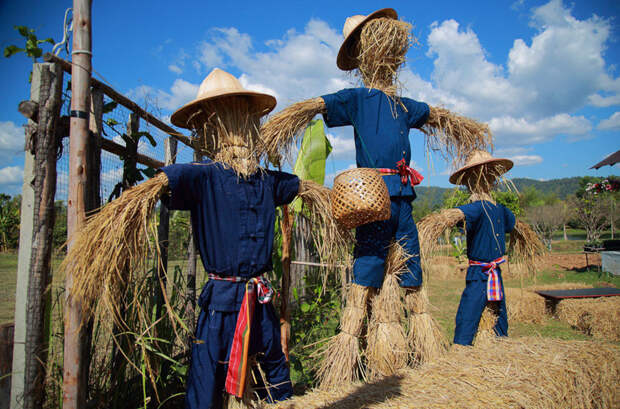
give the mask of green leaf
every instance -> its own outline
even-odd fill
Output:
[[[25,51],[25,50],[14,45],[10,45],[4,48],[4,57],[8,58],[17,53]]]
[[[311,310],[309,309],[311,308],[310,305],[304,302],[304,303],[301,304],[300,308],[303,313],[306,313]]]
[[[144,169],[139,169],[146,177],[151,178],[156,174],[156,170],[150,167],[148,167]]]
[[[306,129],[296,161],[292,172],[297,175],[300,179],[311,180],[322,185],[325,177],[325,166],[326,160],[332,149],[331,145],[325,135],[323,120],[319,119],[311,121]],[[301,200],[295,200],[291,206],[294,211],[301,212]]]
[[[52,38],[48,38],[43,40],[38,40],[36,44],[47,43],[54,45],[55,43],[55,42]]]
[[[102,112],[104,114],[106,114],[113,111],[118,105],[118,103],[114,101],[109,101],[111,102],[108,102],[103,105]]]
[[[14,27],[19,33],[21,35],[24,37],[28,37],[30,33],[31,32],[35,31],[27,28],[29,27],[23,26],[14,26]]]
[[[110,126],[114,126],[120,124],[113,118],[107,118],[106,120],[106,124]]]

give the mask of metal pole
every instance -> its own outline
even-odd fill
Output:
[[[91,0],[73,0],[74,30],[72,50],[72,89],[70,131],[68,212],[67,216],[68,246],[71,247],[73,240],[85,221],[85,201],[87,174],[87,164],[86,160],[89,130],[90,86],[92,49],[91,34]],[[83,367],[84,361],[83,355],[85,352],[82,346],[84,337],[82,326],[83,313],[81,305],[72,298],[73,277],[71,271],[67,271],[66,281],[65,326],[63,393],[63,409],[76,409],[85,407],[86,398],[85,371]]]

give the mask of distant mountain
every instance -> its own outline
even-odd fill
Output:
[[[532,186],[544,194],[555,194],[560,199],[564,199],[573,194],[578,190],[581,177],[572,177],[570,178],[565,178],[542,181],[525,178],[517,178],[511,179],[518,191],[520,192],[524,189]]]
[[[421,202],[425,202],[428,205],[430,209],[433,209],[441,206],[445,192],[451,191],[454,188],[446,188],[430,186],[419,186],[419,185],[415,187],[415,191],[417,195],[416,201],[413,203],[420,204]]]

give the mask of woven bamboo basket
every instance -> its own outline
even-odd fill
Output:
[[[386,220],[390,218],[390,200],[387,186],[377,170],[370,168],[358,168],[345,171],[336,176],[331,193],[332,213],[337,222],[347,228],[354,228],[375,221]]]

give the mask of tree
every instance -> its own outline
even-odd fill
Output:
[[[586,231],[586,244],[597,245],[600,243],[600,237],[602,232],[607,225],[608,219],[608,212],[611,206],[610,204],[611,198],[603,195],[597,195],[590,192],[586,192],[580,197],[575,197],[570,201],[571,206],[574,210],[574,215]]]
[[[0,193],[0,251],[4,252],[8,250],[17,248],[19,239],[20,214],[21,196],[16,196],[12,198],[8,195]]]
[[[569,217],[566,208],[562,202],[557,202],[554,204],[549,204],[527,208],[527,218],[533,229],[547,246],[550,251],[553,233],[561,226],[565,224]]]

